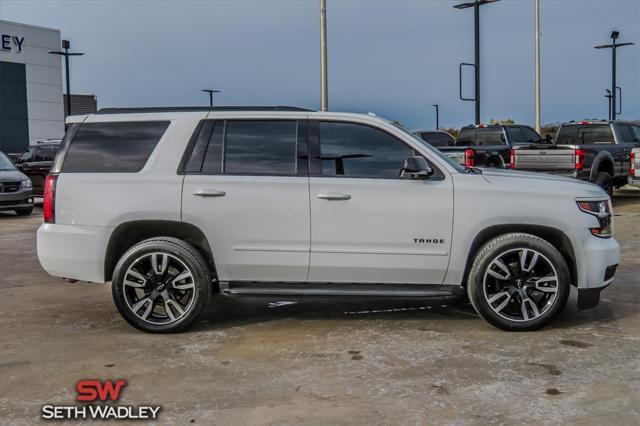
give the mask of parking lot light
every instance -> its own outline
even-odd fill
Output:
[[[202,92],[205,92],[209,94],[209,106],[212,107],[213,107],[213,94],[216,93],[221,93],[221,91],[220,90],[210,89],[202,89]]]
[[[66,57],[65,58],[66,86],[67,92],[67,98],[66,102],[67,108],[67,114],[68,116],[72,115],[71,108],[71,101],[70,80],[69,57],[72,56],[81,56],[85,53],[77,52],[69,52],[70,46],[69,40],[62,40],[62,48],[65,51],[51,51],[47,53],[52,54],[58,55]]]
[[[476,1],[458,4],[452,7],[459,9],[464,9],[472,7],[474,8],[474,22],[475,56],[475,98],[474,96],[475,104],[475,125],[480,124],[481,120],[480,115],[480,28],[479,9],[481,5],[495,2],[500,0],[474,0]]]
[[[595,46],[594,49],[603,49],[608,48],[612,49],[612,64],[611,87],[610,91],[611,96],[610,101],[610,111],[611,109],[609,120],[615,120],[619,114],[616,110],[616,97],[617,99],[616,90],[616,51],[618,47],[622,47],[627,46],[634,45],[634,42],[616,43],[616,41],[619,37],[619,31],[612,31],[611,36],[612,43],[610,44]]]

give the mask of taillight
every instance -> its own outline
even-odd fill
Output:
[[[53,174],[49,174],[46,178],[44,184],[43,210],[45,223],[55,223],[55,194],[58,175]]]
[[[465,167],[470,168],[474,167],[474,151],[471,149],[466,149],[464,152],[464,163]]]
[[[509,152],[510,152],[510,169],[514,169],[516,168],[515,159],[515,151],[512,147]]]
[[[636,177],[637,175],[636,161],[637,153],[634,151],[632,151],[630,157],[630,174],[632,177]],[[639,163],[640,162],[640,158],[638,158]]]
[[[585,151],[581,149],[576,149],[575,152],[575,170],[581,170],[584,168],[585,158]]]

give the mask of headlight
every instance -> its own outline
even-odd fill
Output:
[[[603,238],[610,238],[612,234],[611,218],[612,216],[610,204],[609,200],[603,200],[599,201],[576,201],[580,210],[591,215],[595,216],[598,220],[600,226],[596,228],[590,228],[591,233],[595,236]]]
[[[24,180],[23,180],[20,185],[20,189],[31,189],[32,187],[32,182],[28,179]]]

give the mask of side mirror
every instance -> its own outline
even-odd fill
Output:
[[[413,157],[408,157],[405,161],[403,169],[401,171],[401,177],[407,177],[415,179],[425,179],[429,177],[433,174],[433,170],[424,158],[419,156],[411,156]]]

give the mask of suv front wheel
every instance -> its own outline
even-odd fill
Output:
[[[112,295],[117,308],[127,322],[138,329],[153,333],[168,333],[182,330],[192,323],[201,313],[206,305],[211,291],[211,274],[206,261],[196,249],[182,240],[168,237],[157,237],[140,242],[131,248],[121,257],[114,270],[112,281]]]
[[[473,306],[480,316],[493,325],[504,330],[525,331],[538,329],[550,322],[566,305],[570,289],[570,276],[568,267],[561,253],[545,240],[529,234],[511,233],[494,238],[484,245],[477,254],[470,272],[467,287],[468,296]]]

